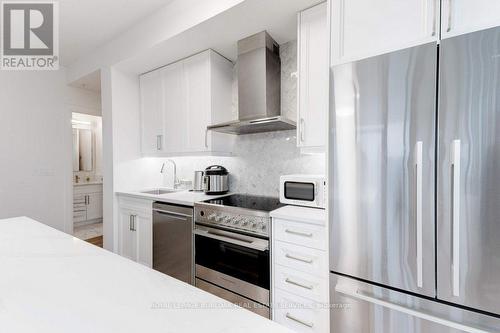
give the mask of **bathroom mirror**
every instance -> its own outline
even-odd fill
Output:
[[[83,129],[73,128],[73,171],[93,171],[93,145],[92,130],[88,129]]]

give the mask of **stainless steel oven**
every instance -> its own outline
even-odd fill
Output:
[[[195,204],[195,282],[196,286],[270,319],[270,265],[269,226],[270,220],[268,212],[280,206],[278,198],[272,198],[236,195],[226,197]]]
[[[270,264],[269,244],[268,240],[204,226],[195,226],[195,261],[196,285],[208,291],[259,314],[269,318],[270,282]],[[228,299],[228,293],[232,294]]]

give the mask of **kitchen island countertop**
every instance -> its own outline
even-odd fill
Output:
[[[0,220],[0,320],[2,332],[73,333],[86,332],[121,332],[258,332],[291,333],[288,329],[246,310],[237,307],[217,297],[161,273],[78,239],[26,217]]]

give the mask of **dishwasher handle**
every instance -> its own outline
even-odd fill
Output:
[[[186,220],[193,217],[192,215],[185,214],[167,211],[155,209],[154,208],[153,212],[161,215],[165,215],[171,218],[176,219],[182,220]]]

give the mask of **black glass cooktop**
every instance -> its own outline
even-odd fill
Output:
[[[204,202],[217,205],[228,206],[265,211],[269,212],[278,208],[284,206],[284,205],[280,203],[278,198],[270,197],[234,194],[228,196],[216,199],[212,199],[204,201]]]

